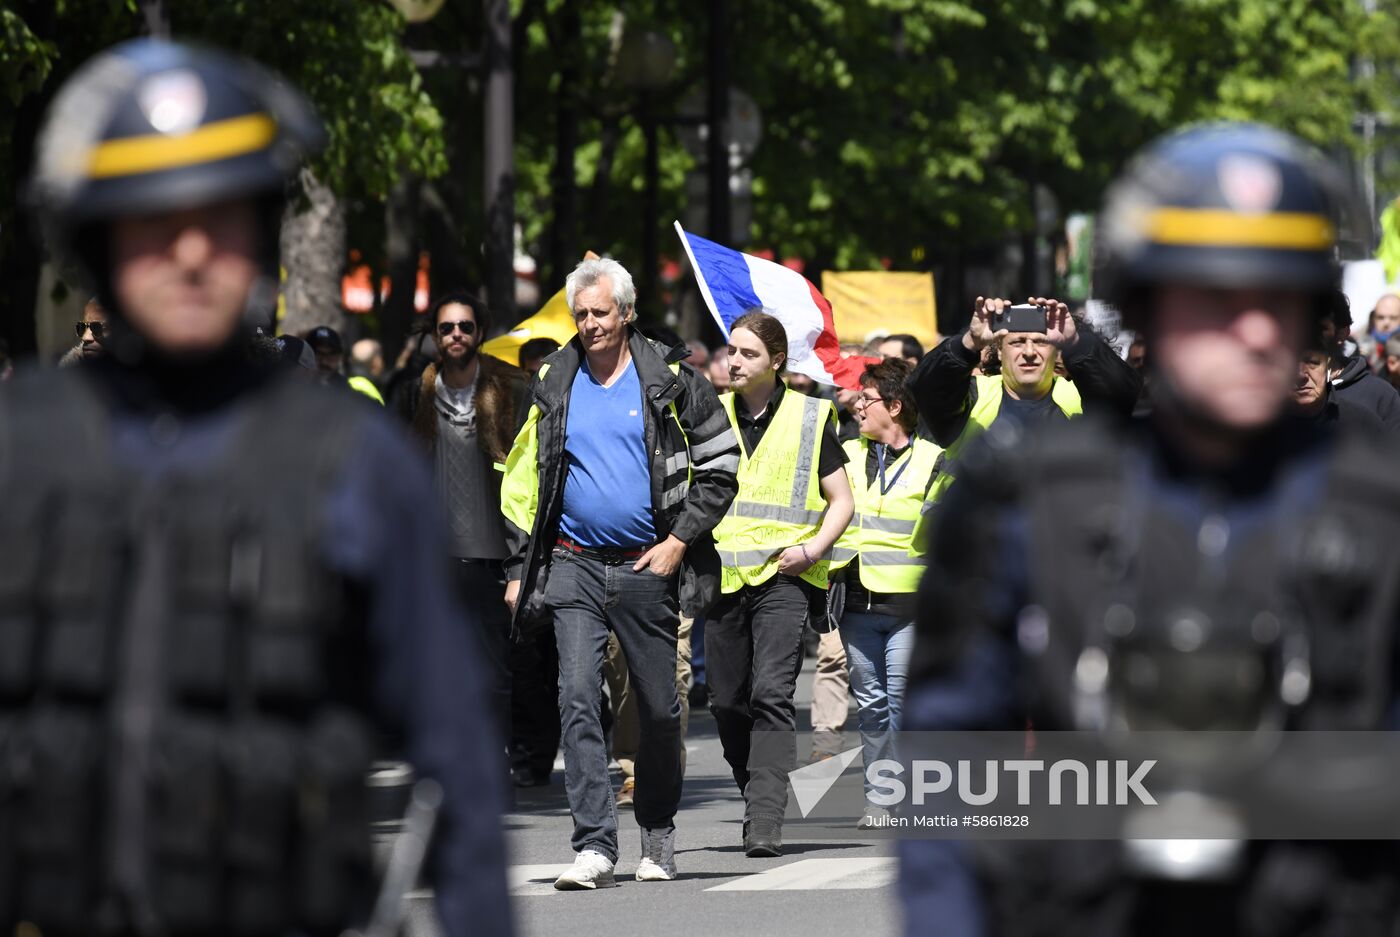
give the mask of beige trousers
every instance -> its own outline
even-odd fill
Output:
[[[841,743],[841,734],[847,720],[849,701],[849,678],[846,663],[846,653],[839,631],[835,630],[821,635],[813,686],[813,698],[811,710],[814,756],[839,754]]]

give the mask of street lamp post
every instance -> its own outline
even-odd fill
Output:
[[[676,59],[676,49],[670,39],[658,33],[628,31],[624,36],[618,57],[617,78],[620,85],[639,95],[638,117],[645,143],[642,225],[642,266],[638,306],[648,312],[654,309],[658,294],[660,208],[659,203],[660,175],[659,171],[658,120],[656,110],[656,95],[671,83]]]
[[[513,109],[510,0],[485,0],[486,27],[485,52],[486,86],[485,90],[484,151],[485,262],[488,302],[498,323],[509,324],[515,320],[514,300]]]
[[[707,106],[708,135],[707,140],[708,205],[709,237],[723,243],[729,243],[731,238],[729,166],[727,119],[730,105],[729,97],[727,0],[710,0],[709,7]]]

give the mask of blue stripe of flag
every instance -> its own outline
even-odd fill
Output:
[[[733,321],[750,309],[763,306],[756,294],[744,256],[739,252],[686,231],[685,234],[696,264],[701,270],[727,332]]]

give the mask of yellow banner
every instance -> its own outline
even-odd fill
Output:
[[[822,292],[831,304],[838,337],[843,342],[864,343],[876,335],[912,334],[928,349],[939,341],[933,277],[931,273],[875,271],[826,272],[822,275]]]

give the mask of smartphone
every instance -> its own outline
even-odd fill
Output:
[[[1032,332],[1043,333],[1047,332],[1045,307],[1030,304],[1008,306],[999,314],[992,316],[989,321],[992,331],[996,332],[1004,329],[1010,332]]]

